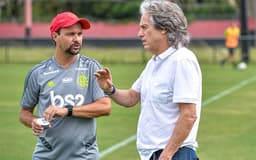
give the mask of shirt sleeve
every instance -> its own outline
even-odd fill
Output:
[[[199,103],[201,96],[201,71],[198,63],[192,60],[188,60],[186,59],[177,62],[174,83],[174,87],[173,102],[176,103]]]
[[[20,103],[21,107],[28,108],[34,108],[38,102],[39,90],[38,77],[37,72],[32,69],[28,74],[26,77],[24,85],[23,95],[22,96],[21,101]]]

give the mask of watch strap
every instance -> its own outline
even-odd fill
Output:
[[[114,85],[112,85],[112,91],[110,92],[104,92],[105,94],[109,96],[113,95],[116,91],[116,89]]]
[[[67,117],[68,116],[69,117],[73,115],[73,106],[71,105],[67,105],[64,107],[68,109]]]

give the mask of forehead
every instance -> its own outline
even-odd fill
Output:
[[[151,25],[150,20],[150,16],[147,14],[143,14],[140,19],[140,25]]]

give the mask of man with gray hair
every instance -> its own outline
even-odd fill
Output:
[[[202,79],[201,70],[197,59],[193,52],[186,48],[189,41],[189,36],[187,30],[187,20],[179,6],[171,1],[163,0],[146,0],[141,3],[140,10],[141,14],[139,36],[145,49],[151,52],[153,56],[148,62],[144,70],[139,77],[134,83],[130,89],[124,90],[115,88],[113,84],[112,78],[109,68],[102,69],[95,73],[100,86],[116,103],[126,107],[130,107],[135,106],[141,100],[141,111],[138,124],[137,133],[137,148],[142,160],[194,160],[198,159],[196,152],[198,145],[196,140],[199,123],[201,108],[202,86]]]

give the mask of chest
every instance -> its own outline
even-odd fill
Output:
[[[173,64],[165,62],[161,63],[154,62],[148,66],[144,71],[144,74],[142,80],[141,93],[142,99],[148,99],[154,101],[158,101],[160,102],[164,100],[165,101],[168,99],[166,98],[171,96],[173,92],[173,86],[175,71],[175,67]]]
[[[68,70],[60,69],[56,69],[55,71],[49,72],[44,72],[38,77],[40,92],[39,92],[41,99],[44,99],[50,101],[50,103],[54,105],[63,106],[66,104],[78,105],[82,105],[84,103],[85,99],[87,96],[89,91],[90,85],[89,85],[92,80],[92,71],[91,71],[87,68],[73,68]]]

